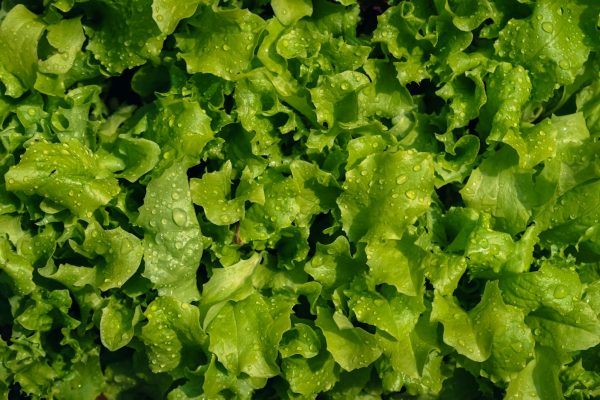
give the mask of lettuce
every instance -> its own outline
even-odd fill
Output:
[[[394,398],[582,400],[600,398],[600,40],[598,36],[600,4],[589,0],[376,0],[72,0],[12,1],[1,2],[0,20],[0,399],[341,399]]]

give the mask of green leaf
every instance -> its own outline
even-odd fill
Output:
[[[85,41],[85,37],[80,19],[77,17],[72,19],[65,19],[55,24],[48,26],[46,37],[50,45],[56,49],[56,52],[38,63],[40,72],[51,74],[66,74],[73,66],[78,53],[81,49]]]
[[[90,10],[98,15],[104,22],[100,24],[85,27],[89,37],[87,48],[106,69],[110,74],[117,74],[126,69],[142,65],[149,59],[156,59],[161,50],[164,38],[153,18],[151,5],[153,0],[135,0],[126,2],[110,0],[103,0],[93,4],[97,5]]]
[[[457,128],[467,126],[471,120],[477,119],[479,111],[487,101],[486,93],[482,79],[479,73],[467,71],[464,76],[460,75],[452,79],[435,93],[448,102],[450,110],[448,117],[447,132]]]
[[[195,12],[199,4],[211,2],[203,0],[195,0],[183,2],[179,2],[171,0],[152,0],[152,16],[162,33],[168,35],[174,31],[178,23],[183,19],[191,17]]]
[[[196,280],[196,273],[202,253],[201,233],[191,199],[186,170],[181,164],[177,163],[167,169],[160,175],[153,178],[148,185],[143,205],[140,209],[139,217],[137,223],[144,228],[144,255],[145,267],[143,275],[152,281],[160,295],[171,296],[183,302],[197,300],[199,296]]]
[[[534,101],[541,102],[546,100],[552,95],[555,85],[567,85],[573,82],[589,56],[590,48],[586,44],[586,35],[577,21],[587,9],[582,5],[574,2],[564,5],[548,0],[544,0],[536,3],[531,16],[524,19],[511,19],[501,32],[494,46],[499,57],[510,60],[514,64],[521,65],[530,71],[532,83],[532,97]]]
[[[199,103],[190,98],[179,99],[179,98],[168,97],[161,100],[156,114],[150,123],[151,131],[146,133],[145,138],[154,141],[160,146],[162,158],[156,169],[161,170],[169,167],[173,159],[182,159],[189,166],[196,165],[205,145],[213,138],[214,133],[211,127],[211,119]]]
[[[409,151],[379,153],[369,156],[356,167],[347,172],[346,181],[343,187],[344,191],[337,201],[340,210],[344,229],[351,240],[360,240],[401,239],[406,228],[428,209],[433,188],[433,163],[429,154]],[[392,216],[396,220],[390,225],[387,220]]]
[[[379,343],[384,352],[377,365],[379,375],[382,380],[382,385],[385,390],[392,391],[400,391],[404,385],[410,391],[428,393],[435,395],[441,391],[443,378],[441,368],[442,359],[441,348],[442,343],[438,336],[438,323],[430,321],[430,310],[426,310],[418,319],[414,327],[409,334],[396,340],[392,340],[382,335],[378,335]],[[409,319],[413,322],[413,316]]]
[[[244,215],[244,199],[240,198],[229,199],[231,192],[232,170],[232,165],[229,160],[223,165],[222,170],[204,174],[201,179],[193,178],[190,182],[190,189],[193,202],[203,207],[207,219],[214,224],[219,225],[230,225],[242,219]]]
[[[349,297],[348,304],[356,316],[357,320],[363,323],[375,326],[379,330],[384,331],[399,341],[403,340],[414,328],[421,312],[425,309],[421,298],[417,296],[410,296],[396,292],[392,287],[385,287],[380,290],[381,294],[373,291],[350,289],[344,292]]]
[[[336,123],[343,127],[353,127],[359,116],[358,103],[358,92],[368,84],[368,79],[365,75],[358,72],[353,72],[347,71],[336,75],[320,77],[317,87],[310,90],[312,101],[315,106],[317,118],[318,122],[327,127],[333,127]]]
[[[529,362],[527,366],[512,379],[507,389],[505,398],[511,400],[523,399],[528,400],[554,399],[559,400],[564,399],[563,392],[558,378],[560,365],[558,360],[552,349],[546,347],[542,347],[536,350],[536,359]]]
[[[463,256],[441,253],[427,256],[424,261],[424,274],[430,281],[436,291],[445,296],[451,295],[457,287],[460,279],[466,270],[467,266],[466,260]]]
[[[0,236],[0,271],[3,271],[0,275],[0,282],[8,284],[14,295],[25,295],[34,291],[37,288],[32,279],[33,277],[33,268],[27,259],[17,254],[12,250],[10,242],[4,238]]]
[[[519,372],[533,355],[534,343],[533,336],[530,329],[525,323],[523,310],[504,303],[497,282],[487,282],[480,304],[467,313],[463,310],[453,301],[440,296],[434,297],[432,320],[439,320],[444,326],[444,342],[454,347],[458,352],[475,361],[484,362],[483,368],[500,379],[509,380],[512,373]]]
[[[600,134],[600,101],[598,100],[600,91],[600,81],[596,80],[589,85],[585,87],[577,94],[576,99],[577,109],[584,114],[588,128],[595,138]]]
[[[467,206],[477,210],[489,213],[495,218],[495,225],[504,231],[513,234],[524,231],[531,216],[531,208],[537,201],[531,172],[519,169],[517,156],[510,148],[503,148],[482,162],[480,166],[471,174],[467,183],[460,193]]]
[[[224,369],[222,365],[217,361],[214,354],[204,375],[204,382],[202,386],[202,392],[207,398],[224,399],[224,395],[221,392],[227,393],[229,391],[233,392],[239,399],[251,399],[255,386],[261,387],[261,384],[255,385],[252,384],[251,378],[247,377],[238,377]]]
[[[582,238],[589,229],[597,224],[600,217],[600,212],[594,205],[600,195],[600,181],[594,181],[590,183],[578,186],[561,196],[555,204],[549,208],[548,212],[545,217],[550,218],[548,229],[542,233],[541,239],[553,243],[567,244],[576,243]]]
[[[457,28],[464,31],[472,31],[481,25],[486,19],[490,19],[496,22],[501,16],[496,8],[496,5],[492,2],[487,0],[481,1],[472,1],[474,0],[465,1],[447,0],[445,3],[445,9],[449,12],[452,17],[452,21]]]
[[[258,179],[258,184],[269,188],[265,195],[263,204],[256,203],[251,205],[246,212],[245,218],[240,222],[240,237],[243,242],[251,240],[266,240],[272,236],[273,241],[278,239],[282,229],[294,226],[299,228],[306,233],[314,215],[325,212],[334,207],[334,202],[338,192],[338,187],[332,176],[315,165],[304,161],[296,160],[290,163],[289,169],[292,176],[285,176],[281,170],[269,169]]]
[[[116,152],[118,155],[119,161],[123,160],[125,164],[123,171],[119,175],[130,182],[134,182],[153,169],[159,161],[160,147],[154,142],[146,139],[140,138],[121,137],[115,142]]]
[[[141,338],[148,350],[148,355],[150,363],[150,367],[153,372],[166,372],[174,369],[181,365],[191,367],[197,366],[202,356],[202,350],[206,341],[206,336],[200,326],[198,308],[176,299],[172,297],[162,296],[150,303],[144,313],[149,322],[141,328]]]
[[[89,218],[97,208],[108,203],[120,190],[117,181],[108,170],[100,167],[97,157],[86,147],[77,141],[72,140],[61,144],[55,143],[36,142],[31,144],[17,165],[10,168],[5,175],[6,187],[9,191],[23,192],[27,195],[40,195],[69,209],[77,216]]]
[[[519,159],[519,167],[525,170],[531,169],[540,163],[555,156],[557,152],[556,130],[552,126],[551,120],[547,119],[531,127],[522,127],[520,134],[513,130],[508,130],[504,136],[503,142],[509,145],[518,153]]]
[[[100,358],[96,351],[92,351],[86,355],[85,358],[73,365],[71,369],[64,379],[58,382],[53,389],[56,393],[56,398],[62,400],[75,400],[83,398],[95,398],[101,395],[105,382],[101,367]]]
[[[310,16],[313,11],[313,7],[312,0],[301,0],[297,1],[293,0],[273,0],[271,4],[273,11],[280,22],[285,25],[290,25],[296,22],[306,16]]]
[[[131,341],[134,336],[134,329],[141,316],[139,306],[132,309],[126,304],[120,302],[114,298],[110,298],[108,304],[102,310],[100,321],[100,337],[103,345],[111,351],[115,351],[125,346]]]
[[[363,269],[361,263],[350,255],[350,246],[347,239],[343,236],[340,236],[331,243],[326,245],[319,243],[316,244],[316,250],[315,254],[305,266],[304,270],[325,288],[332,290],[349,282]]]
[[[353,327],[350,322],[346,320],[350,326],[338,326],[331,311],[325,308],[319,307],[317,311],[317,317],[316,324],[322,331],[327,343],[327,349],[335,361],[346,371],[350,371],[367,366],[380,357],[382,351],[377,344],[375,337],[362,329]]]
[[[580,301],[582,294],[582,286],[577,273],[565,268],[559,268],[549,263],[546,263],[537,271],[505,276],[499,282],[499,286],[503,293],[503,297],[507,303],[517,306],[523,309],[527,312],[543,307],[551,308],[562,314],[570,312],[578,301]]]
[[[319,355],[310,359],[299,357],[286,358],[282,363],[283,374],[289,382],[291,392],[299,394],[306,397],[314,397],[319,393],[328,391],[334,385],[337,380],[337,370],[335,361],[330,354],[324,352]]]
[[[566,313],[560,313],[551,309],[545,308],[541,308],[529,314],[526,320],[528,324],[533,328],[535,332],[539,332],[537,339],[542,345],[548,346],[557,349],[557,353],[584,350],[596,346],[600,343],[600,320],[595,311],[587,304],[583,302],[578,302],[574,304],[573,309]]]
[[[519,241],[515,242],[509,234],[492,230],[489,215],[485,214],[480,217],[479,225],[469,234],[469,240],[465,249],[465,256],[468,260],[468,269],[472,277],[481,277],[489,279],[497,278],[502,275],[527,272],[533,262],[534,245],[538,242],[537,235],[537,229],[534,225],[526,229]]]
[[[420,248],[412,243],[408,238],[398,241],[394,240],[369,242],[366,247],[367,263],[369,267],[369,277],[375,285],[386,283],[395,286],[398,292],[411,296],[418,296],[422,293],[423,281],[423,273],[421,269],[421,263],[424,253]]]
[[[381,60],[368,59],[364,64],[363,68],[371,81],[371,84],[359,92],[359,101],[361,112],[371,116],[383,117],[392,119],[392,123],[399,123],[404,115],[409,110],[413,108],[413,100],[408,91],[397,79],[397,70],[391,65]]]
[[[27,89],[32,87],[36,77],[38,61],[37,51],[38,43],[45,29],[45,25],[38,16],[30,11],[23,4],[16,4],[4,17],[0,26],[0,79],[5,85],[7,89],[7,96],[18,97]]]
[[[223,268],[213,270],[213,274],[209,280],[203,285],[202,296],[200,300],[200,308],[205,316],[204,327],[210,322],[210,318],[206,317],[206,313],[213,306],[230,300],[235,301],[239,301],[243,300],[255,292],[252,281],[252,278],[261,260],[260,254],[254,253],[250,258],[240,261],[234,265]]]
[[[104,261],[97,262],[94,267],[97,271],[96,283],[101,290],[106,290],[116,287],[121,287],[137,270],[140,264],[143,253],[143,249],[141,241],[132,234],[120,228],[112,230],[104,230],[96,223],[91,223],[86,229],[85,233],[86,237],[82,247],[86,252],[100,256]]]
[[[496,68],[487,81],[488,92],[488,99],[481,111],[481,115],[478,127],[483,131],[489,134],[488,141],[501,141],[504,135],[518,135],[518,132],[524,107],[529,99],[532,86],[528,72],[521,66],[513,66],[507,63],[500,63]],[[506,82],[510,82],[509,86]]]
[[[206,328],[210,340],[209,349],[227,369],[236,375],[243,373],[256,378],[266,378],[277,375],[279,371],[275,362],[277,355],[277,348],[282,333],[275,324],[277,316],[271,315],[269,305],[263,297],[257,294],[253,294],[243,300],[236,302],[225,302]],[[289,316],[281,317],[289,320]]]
[[[257,15],[246,10],[236,9],[214,11],[210,8],[204,7],[197,13],[197,17],[186,22],[189,26],[188,32],[176,34],[177,46],[181,51],[180,56],[185,60],[188,73],[210,73],[228,80],[234,79],[238,75],[247,70],[260,34],[264,27],[264,21]]]
[[[304,359],[308,359],[318,355],[321,345],[319,338],[313,329],[308,325],[301,323],[296,323],[293,328],[284,333],[279,349],[280,354],[284,359],[298,355]],[[295,362],[291,361],[293,365]],[[284,374],[285,372],[285,365],[284,367]]]
[[[66,264],[59,265],[56,269],[50,264],[38,271],[44,276],[56,280],[69,287],[82,287],[88,284],[98,288],[103,291],[122,287],[128,279],[132,277],[139,268],[143,254],[143,247],[141,241],[135,236],[119,227],[112,230],[104,230],[96,221],[89,223],[85,231],[85,239],[81,247],[72,241],[71,245],[77,252],[94,260],[91,268]]]

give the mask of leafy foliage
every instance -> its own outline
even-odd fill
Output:
[[[600,397],[600,71],[599,2],[584,0],[374,0],[68,0],[18,1],[2,1],[0,21],[0,399],[316,399],[432,398],[453,399],[592,399]]]

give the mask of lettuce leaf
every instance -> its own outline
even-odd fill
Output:
[[[389,399],[594,399],[600,397],[600,143],[600,38],[598,34],[600,3],[589,0],[271,0],[49,0],[1,2],[0,11],[0,399]]]

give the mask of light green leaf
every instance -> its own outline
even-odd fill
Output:
[[[508,233],[495,231],[491,229],[489,214],[483,214],[474,230],[470,233],[464,255],[468,260],[468,269],[472,277],[492,279],[497,278],[501,275],[528,272],[534,260],[534,245],[538,242],[536,226],[532,226],[526,229],[519,241],[514,241]]]
[[[507,303],[517,306],[528,312],[543,307],[551,308],[562,314],[570,312],[576,303],[580,301],[583,289],[577,273],[566,268],[559,268],[549,263],[546,263],[537,271],[505,276],[499,282],[499,286],[502,291],[503,297]]]
[[[112,230],[104,230],[95,222],[89,224],[85,231],[86,238],[82,247],[86,252],[100,256],[104,261],[99,261],[93,266],[96,271],[96,283],[101,290],[107,290],[111,288],[120,287],[136,272],[140,264],[143,253],[143,247],[140,240],[132,234],[124,230],[120,227]]]
[[[578,302],[574,304],[573,309],[566,313],[560,313],[551,309],[545,308],[541,308],[529,314],[526,320],[536,333],[539,332],[537,339],[540,344],[554,348],[558,353],[579,351],[594,347],[600,344],[600,320],[597,315],[596,311],[591,308],[589,304],[582,302]]]
[[[495,226],[506,232],[513,234],[524,231],[531,216],[531,208],[537,201],[532,178],[532,172],[525,171],[519,168],[517,154],[509,148],[503,148],[482,162],[478,168],[473,171],[465,187],[461,190],[461,194],[467,206],[477,210],[489,213],[495,218]]]
[[[332,290],[349,282],[363,269],[359,261],[350,256],[350,247],[348,241],[345,237],[341,236],[331,243],[326,245],[319,243],[316,244],[316,250],[315,254],[303,269],[318,282],[322,284],[324,288]]]
[[[207,219],[217,225],[230,225],[242,219],[244,215],[244,199],[240,198],[230,199],[231,192],[232,170],[232,163],[228,160],[223,166],[221,170],[209,173],[205,173],[200,179],[194,178],[190,180],[190,189],[193,202],[203,207]]]
[[[110,74],[120,74],[123,70],[144,64],[149,59],[156,59],[161,50],[164,38],[152,15],[152,0],[136,0],[124,2],[117,0],[103,0],[98,3],[99,7],[93,12],[100,13],[103,23],[91,26],[86,26],[85,30],[89,37],[89,41],[86,48],[93,53],[94,57],[104,66]]]
[[[200,308],[205,318],[208,310],[213,306],[230,300],[235,301],[239,301],[243,300],[255,292],[252,282],[252,278],[261,260],[260,254],[254,253],[249,259],[242,260],[235,264],[230,266],[213,270],[213,274],[209,280],[203,285],[202,294],[200,301]],[[210,318],[204,319],[204,328],[210,322]]]
[[[555,85],[567,85],[573,82],[588,58],[591,49],[586,44],[586,36],[580,25],[576,22],[581,18],[586,9],[583,5],[574,2],[567,5],[549,0],[544,0],[536,3],[531,16],[524,19],[511,19],[500,33],[498,39],[494,45],[497,54],[502,58],[509,60],[514,64],[519,64],[531,71],[532,89],[532,96],[534,101],[541,102],[547,100],[552,94]]]
[[[373,284],[387,284],[395,286],[398,292],[411,296],[420,296],[423,288],[423,272],[421,268],[421,263],[424,253],[422,249],[415,245],[408,239],[403,240],[373,241],[369,242],[366,247],[367,263],[369,267],[369,278],[373,280]]]
[[[220,362],[230,371],[236,375],[240,373],[247,373],[250,377],[265,378],[277,375],[279,371],[275,362],[278,344],[282,336],[274,329],[274,317],[270,313],[269,306],[263,297],[257,294],[253,294],[245,299],[235,303],[229,302],[225,303],[218,313],[208,324],[206,330],[210,339],[209,350],[216,354]]]
[[[198,5],[204,3],[210,3],[210,1],[204,0],[194,0],[181,2],[170,0],[152,0],[152,16],[162,33],[168,35],[174,31],[178,23],[183,19],[191,17],[195,12]]]
[[[318,84],[315,88],[310,90],[312,101],[315,106],[317,118],[318,122],[330,128],[337,124],[344,127],[350,127],[354,126],[359,116],[358,103],[358,92],[369,84],[369,80],[365,75],[358,72],[345,71],[339,74],[331,76],[322,76],[319,80]]]
[[[139,306],[132,309],[115,298],[111,297],[107,305],[102,310],[100,321],[100,337],[103,345],[111,351],[115,351],[125,346],[131,341],[134,336],[134,329],[141,316]]]
[[[527,366],[512,379],[506,391],[505,399],[510,400],[543,400],[547,399],[558,400],[564,399],[563,392],[558,376],[560,365],[558,359],[551,348],[542,347],[536,350],[536,358],[530,361]]]
[[[466,270],[467,266],[466,259],[462,256],[450,254],[440,253],[427,256],[424,260],[424,274],[431,282],[435,290],[442,295],[447,296],[451,295],[457,287],[460,279]]]
[[[326,308],[319,307],[317,311],[317,317],[316,324],[322,331],[327,343],[327,349],[337,363],[346,371],[350,371],[367,366],[380,357],[382,351],[378,346],[376,338],[361,328],[350,327],[340,327],[336,324],[333,314]]]
[[[444,326],[444,342],[454,347],[457,352],[475,361],[484,362],[483,366],[489,373],[503,380],[508,380],[512,374],[521,370],[533,355],[534,341],[530,328],[525,324],[524,314],[521,309],[504,303],[497,282],[487,282],[480,304],[467,313],[458,306],[453,300],[438,296],[434,297],[432,320],[440,321]]]
[[[506,135],[518,135],[520,125],[524,107],[527,103],[529,99],[532,86],[530,77],[525,69],[521,66],[513,66],[507,63],[500,63],[486,81],[488,98],[486,104],[482,107],[478,127],[480,129],[488,135],[488,141],[500,141]]]
[[[159,294],[173,297],[182,302],[186,302],[199,299],[199,295],[196,283],[196,273],[202,253],[201,233],[191,199],[186,171],[182,164],[176,163],[167,169],[160,175],[153,178],[147,186],[146,194],[137,223],[144,228],[144,252],[145,268],[143,275],[152,281]]]
[[[5,176],[6,188],[10,191],[23,192],[28,195],[38,194],[66,207],[79,217],[89,217],[97,208],[108,203],[120,190],[117,181],[108,170],[101,168],[95,155],[86,147],[77,141],[72,140],[61,144],[55,143],[36,142],[31,144],[17,165],[9,169]]]
[[[383,287],[379,293],[374,291],[350,289],[344,292],[349,297],[348,304],[359,321],[376,327],[380,330],[384,331],[399,341],[403,340],[414,328],[421,312],[425,309],[422,299],[417,296],[410,296],[397,292],[391,287]]]
[[[125,165],[123,170],[119,175],[130,182],[134,182],[153,169],[159,161],[160,148],[155,142],[141,138],[134,138],[122,136],[118,138],[115,144],[117,156],[120,161],[124,161]]]
[[[197,13],[197,17],[188,21],[189,31],[176,34],[177,46],[181,50],[180,57],[185,60],[188,73],[210,73],[228,80],[235,79],[237,75],[247,70],[260,34],[264,27],[264,21],[257,15],[247,10],[235,9],[214,11],[208,7],[204,7]]]
[[[313,329],[308,325],[301,323],[296,323],[293,328],[284,333],[279,349],[280,354],[284,358],[288,358],[297,355],[301,356],[304,359],[315,357],[319,353],[321,345],[319,338]]]
[[[433,163],[430,154],[409,151],[376,153],[368,157],[357,166],[347,172],[342,194],[337,201],[341,213],[343,226],[350,239],[367,241],[385,239],[400,239],[407,227],[429,208],[433,186]],[[388,222],[393,217],[393,223]]]
[[[149,304],[144,314],[148,320],[147,324],[142,327],[140,337],[148,349],[148,355],[150,363],[150,368],[154,373],[171,371],[179,366],[194,366],[198,364],[198,358],[202,356],[202,350],[206,341],[206,336],[200,327],[199,316],[199,311],[197,307],[179,301],[173,297],[161,296]]]
[[[38,60],[37,49],[39,40],[45,30],[45,26],[38,16],[30,11],[23,4],[17,4],[5,15],[0,26],[0,70],[0,78],[8,89],[7,94],[14,97],[18,97],[25,91],[21,88],[31,88],[36,78]],[[18,78],[16,82],[13,77]]]
[[[57,51],[38,63],[40,72],[51,74],[66,74],[73,66],[76,57],[85,41],[85,37],[80,19],[75,18],[71,19],[65,19],[55,24],[48,26],[46,38],[49,44]]]
[[[37,288],[33,281],[33,268],[27,259],[15,253],[11,248],[10,242],[0,235],[0,282],[7,284],[12,290],[14,295],[26,295],[34,291]]]
[[[272,0],[271,6],[275,15],[283,25],[290,25],[296,22],[305,16],[309,16],[312,14],[313,10],[312,0]]]
[[[330,354],[324,352],[316,357],[308,359],[300,357],[296,357],[286,358],[282,363],[283,374],[288,381],[292,392],[310,398],[315,397],[318,393],[325,392],[332,388],[337,380],[337,370],[335,361]]]

